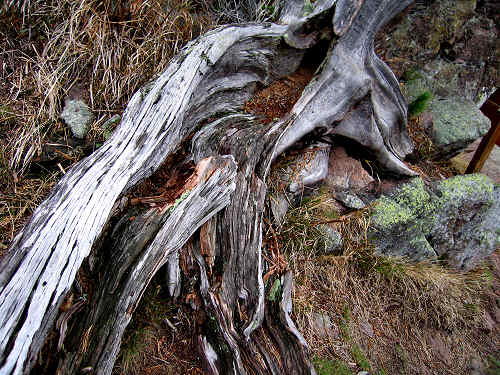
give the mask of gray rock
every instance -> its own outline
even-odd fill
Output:
[[[369,236],[376,248],[376,253],[391,256],[404,256],[416,261],[438,258],[447,259],[450,265],[458,269],[467,270],[473,267],[482,259],[496,250],[500,241],[500,186],[496,186],[485,175],[475,175],[457,176],[434,184],[431,188],[426,188],[420,178],[414,178],[408,183],[402,185],[391,194],[383,196],[376,201],[372,212]]]
[[[374,336],[374,332],[373,327],[368,321],[360,321],[359,326],[361,331],[365,334],[370,337],[372,337]]]
[[[338,338],[339,334],[338,328],[332,323],[330,317],[325,313],[318,313],[314,312],[316,313],[312,313],[311,318],[312,327],[314,331],[318,336],[323,337],[327,337]]]
[[[457,97],[451,97],[445,98],[435,97],[432,101],[429,109],[432,114],[433,122],[431,137],[434,145],[439,151],[435,157],[449,158],[456,155],[470,144],[487,133],[491,125],[490,120],[485,116],[481,112],[471,101]]]
[[[499,87],[500,77],[500,70],[497,64],[489,64],[488,61],[497,61],[500,55],[499,30],[495,24],[495,12],[481,11],[482,15],[475,12],[477,0],[441,0],[439,1],[427,1],[428,6],[417,5],[410,10],[410,16],[405,18],[384,38],[380,38],[380,48],[387,59],[398,60],[391,63],[391,68],[397,72],[406,73],[418,68],[428,71],[435,86],[442,88],[449,92],[453,90],[460,96],[470,100],[479,105],[495,87]],[[450,94],[437,94],[442,97]],[[446,60],[439,57],[444,56]]]
[[[485,135],[491,126],[490,120],[485,116],[473,102],[465,98],[457,92],[459,86],[451,79],[444,82],[433,78],[439,74],[422,70],[413,72],[412,79],[407,81],[404,90],[408,103],[412,103],[421,95],[426,92],[432,93],[432,97],[426,109],[426,120],[425,128],[431,138],[436,151],[433,158],[450,158],[456,155],[477,139]],[[442,65],[435,63],[440,67]]]
[[[362,209],[366,207],[365,203],[358,197],[354,194],[346,191],[339,191],[341,192],[336,192],[333,194],[337,200],[338,200],[343,203],[343,204],[349,208],[356,209]]]
[[[477,358],[471,358],[468,365],[468,370],[470,370],[470,375],[483,375],[485,372],[484,366],[482,362],[482,361]]]
[[[86,103],[81,100],[66,99],[65,102],[64,108],[61,114],[61,117],[64,121],[70,128],[74,136],[81,139],[85,138],[88,132],[91,123],[93,119],[93,116],[88,107]]]
[[[104,123],[101,128],[102,128],[104,137],[106,140],[110,138],[112,134],[114,125],[120,122],[121,118],[121,116],[117,114],[113,116]]]
[[[111,130],[112,126],[120,122],[121,118],[121,116],[117,114],[115,114],[102,125],[102,129],[105,131],[107,130]]]
[[[286,195],[281,193],[277,193],[270,196],[270,208],[276,223],[280,226],[283,222],[285,216],[289,206],[289,201]]]
[[[289,169],[289,174],[291,177],[291,181],[289,187],[290,192],[297,194],[301,192],[304,187],[311,185],[324,179],[328,173],[328,166],[330,151],[330,145],[319,143],[311,146],[311,150],[307,150],[301,155],[297,159]],[[299,167],[298,173],[294,173]]]
[[[341,235],[338,231],[327,224],[318,225],[318,229],[324,234],[325,246],[325,253],[329,254],[333,253],[339,249],[343,246],[343,241]]]

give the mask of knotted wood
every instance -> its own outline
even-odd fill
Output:
[[[161,266],[168,262],[172,296],[183,295],[177,254],[182,247],[195,261],[199,275],[198,300],[191,307],[215,318],[218,330],[202,324],[197,331],[199,346],[207,371],[214,374],[296,374],[315,373],[308,356],[307,345],[290,318],[292,274],[276,275],[265,284],[263,279],[268,267],[262,255],[262,221],[267,189],[265,183],[272,161],[304,136],[319,129],[321,137],[338,134],[352,138],[374,151],[382,165],[395,173],[412,174],[401,160],[412,149],[406,134],[406,106],[394,74],[372,51],[375,32],[408,4],[410,0],[317,0],[312,10],[286,6],[280,24],[248,24],[224,26],[210,32],[187,45],[163,74],[135,94],[128,105],[120,125],[108,142],[69,171],[54,188],[13,243],[9,253],[0,263],[0,374],[29,373],[49,331],[60,313],[58,309],[74,282],[76,274],[89,254],[101,262],[97,266],[101,288],[86,305],[76,305],[79,322],[71,333],[60,339],[65,349],[58,373],[75,374],[83,368],[97,374],[110,374],[118,352],[123,332],[148,283]],[[305,50],[317,42],[322,30],[329,30],[332,42],[325,62],[290,113],[282,119],[267,125],[240,111],[259,85],[266,85],[297,70]],[[123,219],[110,228],[110,218],[127,213],[116,213],[119,200],[135,185],[152,174],[168,158],[187,147],[189,151],[183,160],[197,165],[195,172],[172,202],[164,202],[163,206],[136,213],[134,221]],[[265,295],[277,279],[280,298],[269,300]],[[65,327],[68,317],[64,315],[57,327]]]

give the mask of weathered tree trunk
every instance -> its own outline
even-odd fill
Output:
[[[0,265],[0,374],[29,373],[55,319],[67,354],[59,366],[59,373],[74,374],[84,368],[97,374],[110,374],[118,352],[123,332],[148,283],[161,266],[168,263],[171,295],[178,296],[180,289],[179,251],[192,260],[198,275],[196,298],[190,298],[193,311],[216,320],[216,331],[201,323],[197,333],[200,348],[208,373],[275,374],[315,373],[308,359],[307,345],[290,318],[292,278],[291,274],[275,275],[265,286],[263,277],[269,268],[262,256],[262,222],[266,193],[266,179],[272,160],[304,136],[316,130],[323,137],[336,133],[352,138],[373,151],[383,166],[398,174],[412,174],[401,160],[412,149],[406,134],[406,106],[394,75],[373,51],[374,35],[380,27],[409,4],[411,0],[316,0],[313,9],[303,9],[292,1],[286,4],[281,24],[246,24],[221,27],[188,44],[164,73],[133,96],[113,137],[92,155],[78,164],[66,174],[36,211]],[[298,66],[304,53],[328,30],[332,40],[330,50],[321,68],[290,113],[280,120],[265,126],[249,115],[239,113],[259,83],[266,85],[293,72]],[[184,156],[184,163],[196,166],[184,186],[156,207],[131,214],[116,211],[127,191],[156,170],[175,154]],[[75,281],[76,274],[90,253],[97,263],[93,268],[99,287],[87,304],[78,299],[67,311],[60,312],[59,307]],[[280,299],[266,300],[266,291],[272,284],[280,286]],[[64,335],[68,319],[79,310],[79,319],[70,335]],[[110,225],[110,218],[122,216],[116,225]]]

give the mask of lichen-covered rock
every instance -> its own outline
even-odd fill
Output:
[[[375,246],[377,253],[392,256],[404,256],[416,261],[439,258],[446,259],[454,268],[468,270],[478,263],[481,259],[495,251],[500,244],[500,186],[495,186],[485,175],[477,175],[457,176],[437,183],[427,188],[419,177],[401,186],[390,195],[383,196],[375,202],[371,218],[371,227],[369,236]]]
[[[449,158],[454,156],[470,144],[487,133],[491,125],[490,120],[485,116],[481,112],[473,103],[465,99],[457,97],[439,98],[432,99],[429,109],[432,114],[433,122],[431,136],[434,145],[439,151],[435,157]]]
[[[458,94],[459,85],[451,75],[447,80],[449,86],[435,78],[436,74],[428,71],[418,70],[410,73],[405,83],[404,93],[409,103],[413,103],[426,93],[430,93],[431,97],[425,112],[430,115],[431,120],[425,130],[431,138],[435,149],[433,157],[440,159],[447,159],[456,155],[477,139],[485,135],[491,126],[490,120],[485,116],[473,102]]]
[[[64,121],[70,128],[74,136],[81,139],[85,138],[88,132],[91,123],[93,119],[93,116],[89,108],[86,103],[81,100],[66,99],[64,107],[62,112],[61,117]]]

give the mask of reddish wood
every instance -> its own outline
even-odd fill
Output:
[[[481,108],[481,110],[491,121],[492,125],[488,133],[484,136],[471,161],[465,173],[467,174],[480,172],[495,144],[500,145],[500,90],[496,90],[494,94],[485,102]]]

